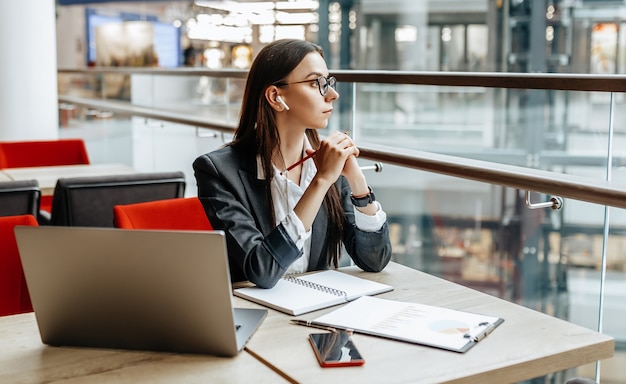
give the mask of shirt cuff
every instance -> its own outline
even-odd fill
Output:
[[[363,231],[368,232],[375,232],[380,230],[386,221],[386,213],[382,209],[381,205],[377,200],[372,203],[375,204],[377,208],[376,214],[372,216],[362,213],[358,209],[354,208],[355,223],[358,228]]]
[[[291,238],[299,249],[303,249],[306,240],[311,237],[312,230],[306,231],[303,224],[297,215],[292,211],[283,219],[282,223],[287,233]]]

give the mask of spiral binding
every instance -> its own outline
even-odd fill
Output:
[[[320,284],[308,281],[308,280],[301,279],[293,275],[289,275],[284,277],[283,279],[290,282],[309,288],[317,290],[337,296],[342,296],[347,297],[347,292]]]

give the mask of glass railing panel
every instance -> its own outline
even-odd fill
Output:
[[[624,108],[624,104],[626,104],[626,94],[622,93],[613,93],[613,106],[612,110],[613,118],[613,127],[614,133],[611,153],[612,155],[612,164],[611,181],[626,183],[626,108]]]
[[[69,95],[90,98],[126,101],[130,101],[130,75],[122,73],[102,73],[95,72],[91,73],[72,73],[60,74],[58,78],[59,95]]]
[[[96,74],[84,73],[58,73],[58,91],[59,95],[70,95],[82,97],[89,97],[100,98],[100,92],[99,94],[100,87],[97,75]]]
[[[615,356],[611,359],[603,360],[600,365],[600,382],[619,383],[626,383],[623,373],[623,362],[626,357],[626,325],[623,321],[626,311],[624,304],[626,292],[626,255],[624,251],[626,244],[624,219],[626,212],[622,209],[608,208],[606,215],[609,222],[608,238],[604,239],[604,229],[586,222],[564,226],[561,244],[564,263],[567,267],[563,275],[568,297],[568,321],[590,328],[598,330],[615,338]],[[593,378],[596,367],[594,363],[577,368],[577,373]],[[603,259],[606,264],[606,274],[603,274]],[[600,310],[600,296],[603,300]],[[602,319],[599,327],[600,315]]]
[[[234,125],[238,121],[242,96],[245,84],[245,79],[220,75],[195,74],[183,75],[144,73],[126,73],[89,72],[85,73],[61,73],[58,80],[59,90],[59,95],[77,97],[95,100],[107,100],[130,103],[129,105],[154,108],[158,110],[175,112],[191,116],[217,120],[221,122]],[[60,110],[65,111],[74,107],[67,103],[61,103]]]
[[[374,84],[360,83],[355,86],[356,98],[356,112],[355,131],[359,132],[361,140],[367,140],[375,143],[414,149],[427,149],[444,152],[459,150],[465,151],[468,145],[478,148],[492,148],[494,144],[493,110],[493,91],[480,87],[450,87],[422,85]],[[339,103],[347,103],[352,100],[340,99]]]
[[[470,182],[466,180],[386,165],[382,173],[367,174],[368,180],[387,214],[393,248],[393,259],[402,264],[482,290],[490,294],[509,299],[515,299],[516,292],[512,283],[516,266],[514,262],[521,249],[519,235],[520,224],[516,212],[514,191],[483,183]]]
[[[232,78],[207,76],[174,76],[147,74],[143,75],[135,74],[132,77],[132,100],[133,104],[202,117],[224,121],[235,124],[239,116],[243,89],[245,85],[244,80]]]
[[[385,166],[382,173],[367,174],[367,178],[387,214],[393,247],[393,260],[403,264],[594,330],[598,330],[602,274],[604,218],[604,206],[566,199],[561,210],[526,208],[524,191],[393,166]],[[623,303],[626,299],[626,228],[623,210],[611,209],[611,229],[606,248],[608,272],[606,280],[603,332],[617,338],[615,358],[602,362],[602,377],[617,383],[626,382],[614,368],[626,355],[626,327],[621,320],[626,315]],[[595,365],[556,373],[550,382],[561,383],[574,376],[595,377]],[[534,193],[532,198],[540,200],[542,196]]]
[[[132,94],[131,79],[132,76],[128,74],[119,74],[107,73],[96,77],[96,83],[97,87],[95,91],[99,91],[101,98],[108,100],[117,100],[130,102]]]
[[[573,168],[584,168],[583,175],[595,179],[605,179],[611,117],[610,108],[610,93],[489,88],[411,85],[390,85],[359,83],[354,86],[355,94],[354,131],[360,145],[384,145],[390,148],[406,148],[551,171],[559,173],[570,173]],[[626,146],[617,144],[626,140],[626,129],[622,128],[614,131],[613,148],[614,163],[624,164]],[[614,111],[623,117],[623,99],[617,96]],[[344,100],[340,99],[339,103],[351,103],[352,99]],[[340,110],[351,111],[345,105]],[[342,121],[349,121],[341,115]]]

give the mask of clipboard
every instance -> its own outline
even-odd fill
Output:
[[[484,339],[503,323],[504,319],[499,317],[421,304],[364,296],[338,309],[303,324],[301,320],[295,320],[296,323],[315,327],[325,327],[340,330],[352,330],[353,332],[371,335],[463,353],[467,351]]]

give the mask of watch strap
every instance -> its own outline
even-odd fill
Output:
[[[355,198],[352,194],[350,195],[351,199],[353,205],[357,207],[365,207],[369,204],[375,201],[375,197],[374,193],[371,188],[371,187],[368,186],[369,193],[366,195],[361,197]]]

